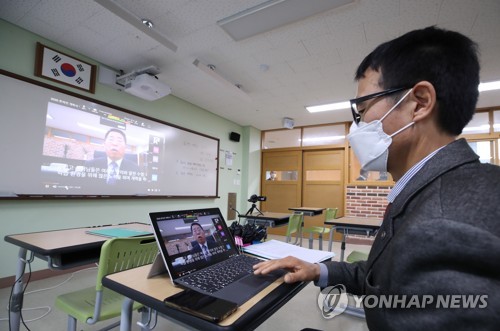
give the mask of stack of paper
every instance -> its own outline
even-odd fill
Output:
[[[276,240],[270,240],[262,243],[243,247],[243,249],[246,253],[270,259],[277,259],[292,256],[308,262],[313,263],[329,260],[336,255],[332,252],[309,249]]]

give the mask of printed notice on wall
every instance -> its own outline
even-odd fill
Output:
[[[231,151],[225,151],[225,163],[227,167],[228,167],[232,166],[233,162],[233,155]]]

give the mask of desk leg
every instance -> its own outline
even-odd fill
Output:
[[[10,324],[12,329],[9,331],[18,331],[20,328],[20,320],[21,312],[23,304],[23,278],[25,270],[27,250],[24,248],[20,248],[18,255],[18,260],[16,273],[15,278],[15,282],[11,301],[9,303],[9,310]]]
[[[134,301],[129,298],[124,298],[124,300],[122,304],[121,316],[120,325],[120,331],[131,331],[132,311]]]
[[[332,250],[333,237],[335,226],[331,226],[330,230],[329,239],[328,251],[331,252]]]
[[[345,233],[346,232],[342,231],[342,236],[341,251],[340,262],[343,262],[344,260],[344,255],[346,244],[345,239],[346,235],[345,237]]]

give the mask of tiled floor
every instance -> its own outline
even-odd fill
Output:
[[[96,268],[79,271],[77,273],[58,276],[30,283],[25,294],[22,317],[30,331],[57,331],[66,329],[66,315],[53,306],[55,299],[59,294],[95,285]],[[327,320],[323,318],[317,304],[319,289],[311,283],[298,294],[256,330],[300,330],[307,327],[323,330],[360,331],[367,330],[366,321],[360,318],[343,314]],[[0,312],[0,330],[9,330],[7,306],[11,288],[0,289],[0,306],[4,307]],[[185,326],[179,325],[170,320],[160,317],[155,330],[190,330]],[[346,256],[353,250],[368,252],[371,246],[348,244],[346,248]],[[109,322],[103,322],[93,326],[84,325],[79,323],[78,330],[98,330]],[[337,254],[333,260],[339,260],[340,244],[334,243],[333,251]],[[134,330],[141,330],[135,323],[141,317],[136,313],[133,320]],[[283,240],[283,237],[275,236],[269,236],[273,239]],[[307,247],[307,239],[302,244]],[[26,330],[25,326],[21,326],[21,330]],[[317,241],[315,241],[315,247],[317,247]]]

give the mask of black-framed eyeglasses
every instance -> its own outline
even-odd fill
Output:
[[[354,122],[358,125],[361,120],[361,116],[363,114],[359,112],[359,109],[358,104],[359,104],[368,100],[389,95],[395,93],[408,89],[408,87],[401,87],[399,88],[395,88],[389,89],[375,93],[363,96],[358,98],[352,99],[350,100],[351,110]]]

